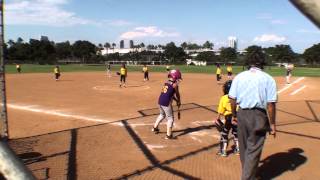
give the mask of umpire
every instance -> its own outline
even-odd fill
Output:
[[[268,74],[262,71],[265,61],[264,57],[258,53],[254,53],[249,56],[246,63],[248,66],[248,70],[237,75],[234,79],[229,93],[229,97],[231,102],[233,118],[233,122],[238,122],[238,134],[240,150],[240,158],[242,166],[242,180],[252,180],[256,179],[256,175],[257,169],[267,132],[268,132],[275,137],[276,133],[275,113],[277,98],[277,90],[275,80]],[[236,112],[237,103],[240,109]]]

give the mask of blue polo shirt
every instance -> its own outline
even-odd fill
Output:
[[[229,97],[236,100],[237,104],[239,104],[240,108],[259,108],[266,109],[268,102],[277,102],[277,89],[275,80],[271,76],[264,72],[260,69],[256,67],[252,67],[250,70],[242,72],[235,77],[232,83],[229,93]]]

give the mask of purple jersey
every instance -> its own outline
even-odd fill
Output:
[[[158,100],[159,105],[165,106],[169,106],[170,103],[175,93],[175,90],[173,86],[173,83],[169,81],[165,83],[162,89],[162,91],[159,97],[159,102]]]

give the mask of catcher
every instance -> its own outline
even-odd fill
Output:
[[[233,151],[235,154],[239,154],[239,146],[237,132],[237,122],[233,122],[232,119],[232,115],[231,106],[228,95],[232,82],[231,80],[227,80],[223,86],[223,91],[224,95],[220,98],[220,100],[218,108],[218,116],[216,120],[214,122],[221,136],[220,139],[220,148],[218,152],[218,155],[225,157],[227,156],[228,139],[228,135],[231,128],[232,132],[234,141],[234,147]],[[224,115],[224,123],[220,120]]]

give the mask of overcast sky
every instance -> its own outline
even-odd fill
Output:
[[[108,42],[118,44],[121,39],[129,40],[132,39],[137,43],[143,42],[147,44],[162,44],[173,41],[179,45],[184,42],[202,43],[207,40],[212,41],[216,48],[227,45],[227,36],[236,36],[239,40],[239,48],[242,49],[253,44],[264,46],[271,46],[277,44],[290,44],[295,51],[300,52],[316,43],[320,43],[320,30],[308,20],[286,0],[7,0],[5,6],[6,40],[22,37],[25,41],[31,38],[38,38],[42,35],[48,36],[52,40],[59,42],[68,40],[72,42],[76,40],[88,40],[96,44]]]

